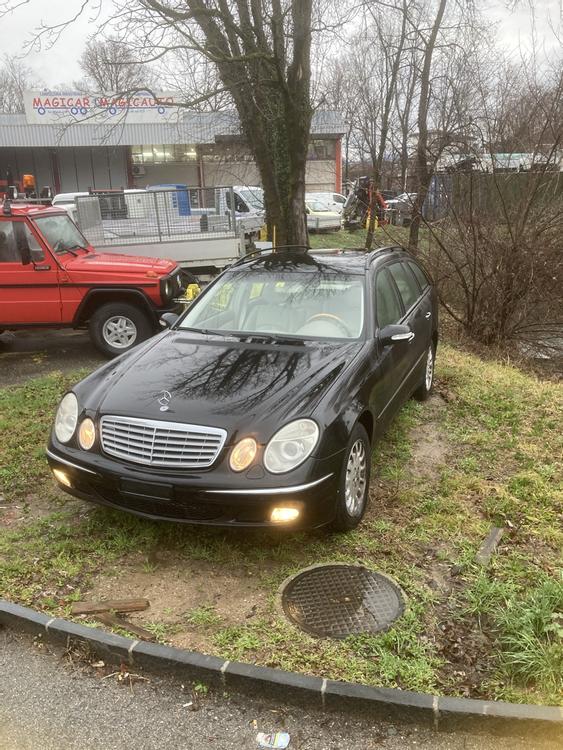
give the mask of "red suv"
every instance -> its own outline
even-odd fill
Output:
[[[174,300],[182,292],[180,268],[171,260],[95,252],[64,210],[31,204],[15,204],[5,200],[0,216],[0,330],[30,327],[88,327],[92,341],[106,356],[114,356],[125,352],[157,331],[159,316],[164,312],[177,310]]]

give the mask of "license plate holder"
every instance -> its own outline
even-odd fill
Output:
[[[158,499],[173,499],[173,485],[159,483],[155,483],[132,480],[122,478],[120,481],[120,489],[123,494],[134,495]]]

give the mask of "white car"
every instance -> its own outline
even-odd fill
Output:
[[[307,193],[305,197],[306,201],[319,201],[327,205],[330,211],[341,214],[346,200],[344,195],[334,192],[310,192],[312,193]]]
[[[337,230],[341,230],[341,214],[330,210],[327,204],[320,201],[306,198],[307,227],[309,231]]]

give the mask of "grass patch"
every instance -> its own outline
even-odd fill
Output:
[[[563,545],[561,467],[559,458],[563,453],[560,419],[563,404],[560,386],[443,345],[438,351],[438,397],[425,404],[407,403],[374,454],[371,506],[362,525],[351,534],[330,536],[320,532],[274,537],[264,533],[241,533],[152,522],[69,500],[53,486],[43,452],[58,399],[71,384],[85,373],[52,374],[0,392],[0,492],[4,497],[0,511],[0,590],[5,597],[56,615],[69,616],[71,602],[87,596],[100,575],[115,575],[116,587],[132,569],[154,584],[160,576],[181,576],[186,569],[212,565],[217,574],[239,578],[241,605],[226,613],[204,584],[198,599],[177,610],[166,609],[166,623],[147,612],[148,621],[142,621],[160,641],[195,633],[218,656],[375,685],[531,702],[557,703],[561,696],[563,587],[560,570]],[[315,640],[289,625],[279,614],[275,595],[282,580],[305,566],[324,561],[360,562],[394,577],[408,596],[405,614],[388,633],[336,641]],[[486,571],[474,563],[475,554],[493,524],[506,528],[500,546]],[[419,451],[432,437],[430,425],[447,447],[443,456],[421,474]],[[10,512],[29,505],[29,516]],[[33,515],[39,504],[47,514]]]

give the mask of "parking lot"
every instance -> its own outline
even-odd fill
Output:
[[[29,329],[24,331],[6,332],[0,335],[0,386],[16,385],[45,373],[56,371],[66,373],[81,368],[93,369],[105,361],[92,345],[91,341],[86,331]]]

